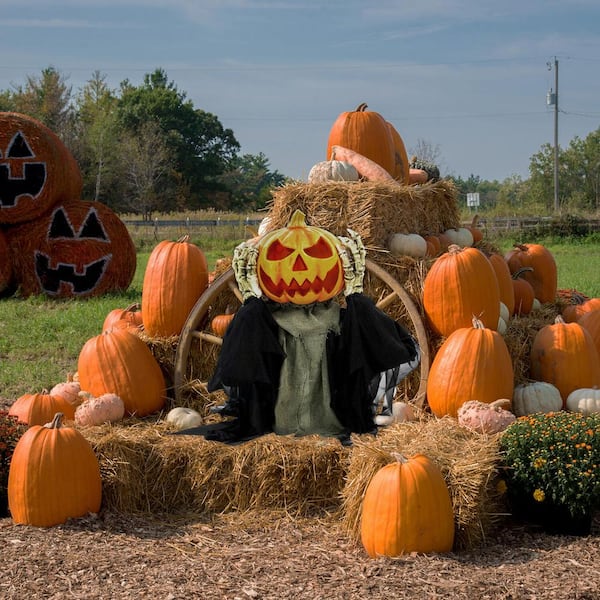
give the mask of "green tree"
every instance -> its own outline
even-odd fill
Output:
[[[562,157],[563,165],[563,176],[560,184],[559,191],[564,185],[564,196],[567,207],[574,210],[595,211],[600,208],[600,128],[590,134],[583,140],[576,136],[570,143],[568,148],[564,152]]]
[[[0,91],[0,111],[5,112],[10,112],[15,110],[15,107],[12,95],[10,91],[6,90],[7,91]]]
[[[225,129],[215,115],[195,108],[184,92],[180,92],[173,82],[169,82],[166,73],[161,68],[145,76],[144,83],[137,88],[125,80],[121,85],[121,95],[118,105],[118,118],[124,129],[135,135],[144,123],[153,122],[159,127],[165,136],[166,146],[172,157],[174,168],[170,177],[172,185],[177,186],[179,197],[188,196],[187,208],[196,208],[210,204],[211,192],[222,191],[222,185],[219,180],[220,176],[228,170],[240,147],[231,129]]]

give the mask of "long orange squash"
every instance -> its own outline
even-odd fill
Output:
[[[396,182],[393,176],[386,170],[374,161],[363,155],[351,149],[338,145],[333,145],[331,151],[331,160],[343,161],[352,165],[356,170],[360,176],[370,181],[377,181]]]

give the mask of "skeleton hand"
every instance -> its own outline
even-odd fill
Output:
[[[361,238],[357,233],[348,228],[349,237],[337,237],[342,242],[337,247],[338,252],[342,261],[344,272],[345,285],[344,294],[346,296],[356,293],[362,293],[363,289],[363,281],[365,270],[366,251]]]
[[[255,245],[250,242],[244,242],[235,248],[232,262],[232,266],[238,286],[244,301],[253,296],[258,297],[262,295],[256,272],[256,267],[259,250]]]

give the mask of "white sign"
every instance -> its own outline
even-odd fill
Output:
[[[481,204],[480,203],[479,193],[467,193],[467,206],[470,207],[477,207]]]

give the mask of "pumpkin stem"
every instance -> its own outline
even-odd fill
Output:
[[[391,455],[396,461],[403,464],[408,462],[408,460],[403,454],[396,452],[392,452]]]
[[[51,422],[44,425],[45,428],[54,429],[59,429],[62,425],[62,421],[64,417],[64,413],[59,412],[57,413],[56,413]]]
[[[368,107],[366,103],[363,102],[356,108],[355,112],[364,112],[367,108]]]
[[[527,251],[528,249],[526,245],[522,244],[516,244],[516,243],[512,246],[515,248],[522,251]]]
[[[475,214],[472,220],[471,225],[473,227],[477,227],[479,219],[479,215],[477,214]]]
[[[461,252],[463,250],[462,249],[459,245],[455,244],[450,244],[448,247],[448,252],[451,254],[456,254]]]
[[[189,238],[189,236],[190,235],[186,234],[177,239],[177,243],[181,243],[188,242]]]
[[[557,315],[554,321],[555,324],[564,324],[566,323],[562,315]]]
[[[131,304],[124,309],[124,312],[134,312],[139,310],[140,308],[140,304],[136,302]]]
[[[298,209],[296,209],[291,218],[288,224],[288,228],[297,227],[306,227],[305,214]]]
[[[473,315],[472,320],[473,328],[478,329],[485,329],[485,326],[478,316]]]
[[[516,271],[512,276],[513,279],[518,279],[522,273],[528,272],[532,272],[535,270],[531,267],[522,267],[522,268]]]

